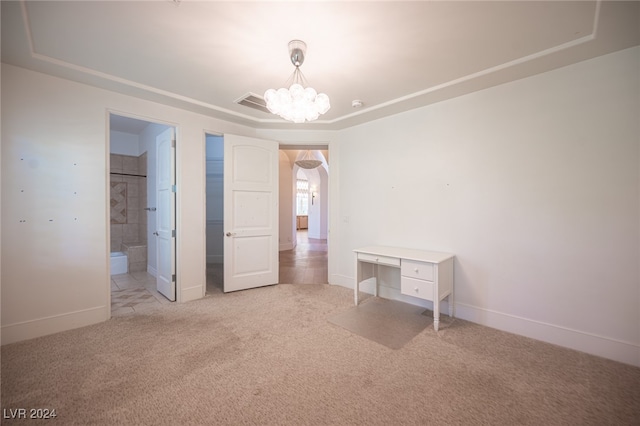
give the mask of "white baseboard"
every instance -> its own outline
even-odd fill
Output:
[[[295,247],[293,243],[289,242],[290,243],[280,243],[279,246],[279,251],[291,250]]]
[[[204,291],[202,286],[195,286],[187,288],[181,288],[181,297],[179,301],[181,303],[187,302],[203,298],[204,296]]]
[[[354,279],[353,277],[348,277],[343,275],[337,274],[330,274],[329,277],[329,283],[333,285],[338,285],[347,288],[353,289]]]
[[[455,307],[455,317],[478,324],[530,338],[628,364],[640,367],[640,344],[618,340],[556,325],[507,314],[456,302]],[[380,286],[379,293],[381,297],[398,300],[432,309],[432,303],[400,294],[398,289]],[[335,274],[330,277],[330,283],[352,289],[354,285],[354,278]],[[360,286],[360,291],[366,293],[373,294],[373,283],[364,281]],[[444,315],[449,313],[446,299],[441,304],[441,311]]]
[[[13,324],[3,325],[1,328],[1,344],[3,345],[44,336],[90,325],[105,321],[110,317],[110,306],[100,306],[91,308],[22,322]]]
[[[583,352],[628,364],[640,367],[640,345],[560,326],[476,307],[460,303],[455,303],[456,317],[493,328]]]

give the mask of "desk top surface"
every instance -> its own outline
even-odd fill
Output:
[[[439,263],[454,257],[455,255],[450,253],[431,251],[394,247],[384,246],[369,246],[361,248],[355,249],[354,252],[359,253],[391,257],[417,261],[433,263]]]

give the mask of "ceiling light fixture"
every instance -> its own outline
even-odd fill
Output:
[[[330,108],[329,97],[323,93],[318,94],[312,87],[306,87],[306,81],[302,73],[299,68],[304,61],[306,50],[306,45],[303,41],[297,40],[291,40],[288,45],[291,61],[295,67],[294,72],[287,81],[286,86],[291,82],[290,88],[268,89],[265,93],[264,98],[268,109],[274,114],[278,115],[286,120],[296,123],[301,123],[315,120],[322,114],[326,113]]]
[[[322,161],[318,160],[312,156],[309,150],[307,150],[305,154],[300,160],[295,160],[295,164],[304,169],[312,169],[316,168],[322,164]]]

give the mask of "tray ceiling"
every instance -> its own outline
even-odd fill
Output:
[[[471,1],[281,2],[185,1],[2,2],[2,61],[7,63],[259,128],[339,129],[511,81],[640,44],[640,2],[555,1]],[[260,110],[235,103],[246,93],[263,94],[266,89],[282,87],[294,69],[288,58],[287,43],[294,38],[304,40],[308,46],[305,62],[301,69],[311,86],[329,95],[332,108],[316,122],[294,125]],[[362,108],[352,108],[352,100],[362,100]]]

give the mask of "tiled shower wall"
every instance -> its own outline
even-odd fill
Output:
[[[147,217],[145,209],[147,202],[147,188],[146,181],[147,167],[147,152],[137,157],[117,154],[111,154],[110,159],[111,164],[110,187],[111,233],[111,251],[125,251],[123,244],[130,246],[138,244],[146,246],[147,234]],[[144,261],[146,267],[146,257]]]

